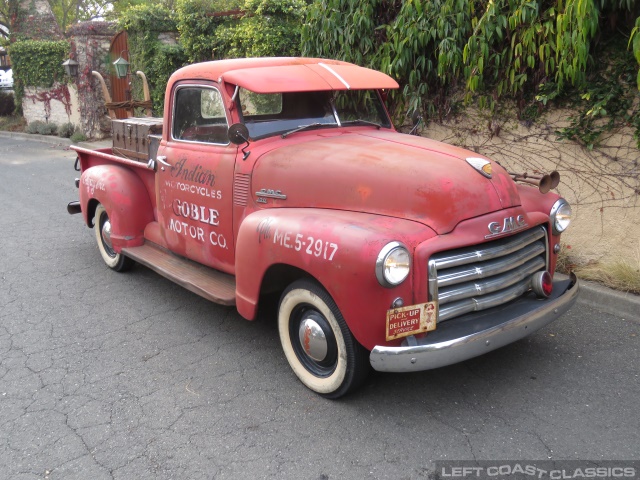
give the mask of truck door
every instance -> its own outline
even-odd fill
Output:
[[[164,139],[158,151],[158,166],[156,178],[158,221],[166,246],[176,254],[229,273],[233,273],[234,263],[234,249],[232,211],[232,193],[234,164],[238,148],[228,141],[228,119],[222,96],[216,85],[187,83],[176,86],[171,96],[172,106],[170,131],[164,134]]]

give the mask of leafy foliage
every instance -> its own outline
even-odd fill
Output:
[[[395,1],[377,0],[320,0],[312,3],[307,10],[307,20],[302,29],[302,54],[306,56],[314,56],[340,59],[364,66],[375,67],[379,66],[378,49],[383,45],[386,38],[384,29],[387,22],[392,20],[398,8]]]
[[[155,115],[161,115],[167,80],[174,71],[185,64],[217,58],[287,55],[299,55],[300,31],[306,5],[303,0],[236,0],[229,2],[225,0],[177,0],[174,11],[160,4],[142,4],[134,5],[121,15],[120,24],[129,33],[129,53],[133,71],[138,70],[144,71],[149,81]],[[160,32],[171,32],[177,30],[180,34],[178,44],[163,44],[158,37]],[[134,82],[134,97],[141,98],[141,87]]]
[[[68,122],[69,123],[64,123],[58,126],[58,128],[57,133],[59,137],[65,138],[69,138],[75,133],[76,129],[76,125],[72,123]]]
[[[383,70],[401,80],[403,85],[403,96],[407,102],[405,108],[409,111],[425,111],[430,117],[451,110],[451,91],[457,87],[457,82],[463,67],[463,53],[462,46],[471,32],[471,3],[466,0],[439,0],[423,1],[417,0],[410,2],[403,2],[402,7],[393,21],[387,28],[388,40],[384,45],[380,66]]]
[[[48,123],[41,121],[37,120],[28,124],[26,128],[26,132],[31,134],[50,135],[55,135],[58,129],[57,125],[53,123]]]
[[[180,45],[165,45],[158,40],[158,33],[176,31],[176,22],[170,10],[158,4],[142,4],[132,6],[120,19],[120,25],[128,31],[129,37],[129,55],[132,66],[132,71],[141,70],[146,74],[149,83],[151,99],[154,107],[154,115],[161,116],[163,107],[166,84],[170,76],[174,71],[187,63],[184,51]],[[142,98],[142,85],[134,80],[133,85],[133,98]]]
[[[638,64],[640,64],[640,17],[636,18],[635,26],[631,33],[628,46],[633,49],[632,50],[635,58]],[[640,69],[638,69],[637,78],[637,86],[640,91]]]
[[[213,0],[177,0],[176,10],[177,26],[180,33],[180,42],[190,62],[195,62],[221,58],[286,55],[295,55],[299,53],[300,29],[306,5],[303,0]]]
[[[20,107],[24,92],[24,88],[28,86],[41,87],[51,87],[56,81],[61,82],[65,79],[65,73],[61,63],[69,56],[70,44],[66,41],[46,41],[26,40],[13,43],[8,47],[12,62],[14,85],[14,90],[16,97],[16,104]]]
[[[402,95],[393,97],[395,113],[419,111],[429,117],[442,117],[457,108],[462,99],[493,110],[499,101],[507,99],[514,101],[520,118],[535,118],[549,101],[564,101],[576,92],[589,93],[603,77],[614,83],[621,81],[605,74],[599,81],[595,72],[610,65],[609,59],[600,47],[611,39],[626,38],[640,64],[640,17],[640,3],[632,0],[410,0],[402,1],[380,0],[319,0],[309,7],[302,35],[302,50],[305,55],[337,58],[383,70],[396,78],[401,85]],[[606,115],[596,108],[588,115]],[[631,116],[626,122],[635,126],[635,117]],[[592,92],[591,98],[605,99]],[[636,78],[640,88],[640,73]]]
[[[300,0],[282,0],[278,1],[262,0],[247,0],[243,7],[245,14],[236,21],[220,25],[217,29],[218,44],[213,50],[214,58],[232,58],[274,56],[294,56],[300,53],[300,25],[303,21],[306,4]]]
[[[189,62],[195,62],[211,60],[213,51],[220,48],[221,44],[216,32],[217,28],[224,25],[229,25],[236,20],[231,16],[215,15],[225,12],[240,9],[243,4],[242,0],[177,0],[176,8],[177,28],[180,35],[180,40]]]
[[[590,150],[598,146],[608,133],[617,130],[620,126],[629,125],[635,130],[639,149],[640,147],[640,93],[635,87],[635,66],[633,60],[625,51],[618,41],[604,49],[609,60],[595,69],[586,84],[586,91],[574,93],[573,109],[579,113],[570,118],[570,125],[557,132],[559,139],[570,139],[580,143]]]

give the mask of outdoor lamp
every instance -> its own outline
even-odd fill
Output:
[[[70,58],[63,62],[62,65],[67,75],[74,77],[78,75],[78,62]]]
[[[128,61],[122,57],[122,53],[121,56],[116,60],[113,63],[116,73],[117,78],[126,78],[128,73],[129,65],[130,65]]]

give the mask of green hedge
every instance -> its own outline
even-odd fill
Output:
[[[21,105],[25,87],[50,87],[56,82],[62,82],[66,80],[62,62],[69,56],[70,46],[67,41],[47,41],[25,40],[12,43],[9,47],[9,53],[11,57],[17,109],[21,108]]]

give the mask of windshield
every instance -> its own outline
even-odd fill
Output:
[[[391,124],[376,90],[323,91],[309,92],[291,92],[271,94],[259,94],[240,88],[238,99],[243,122],[247,126],[251,138],[256,139],[289,132],[305,127],[312,128],[329,128],[349,124],[375,125],[390,129]]]

